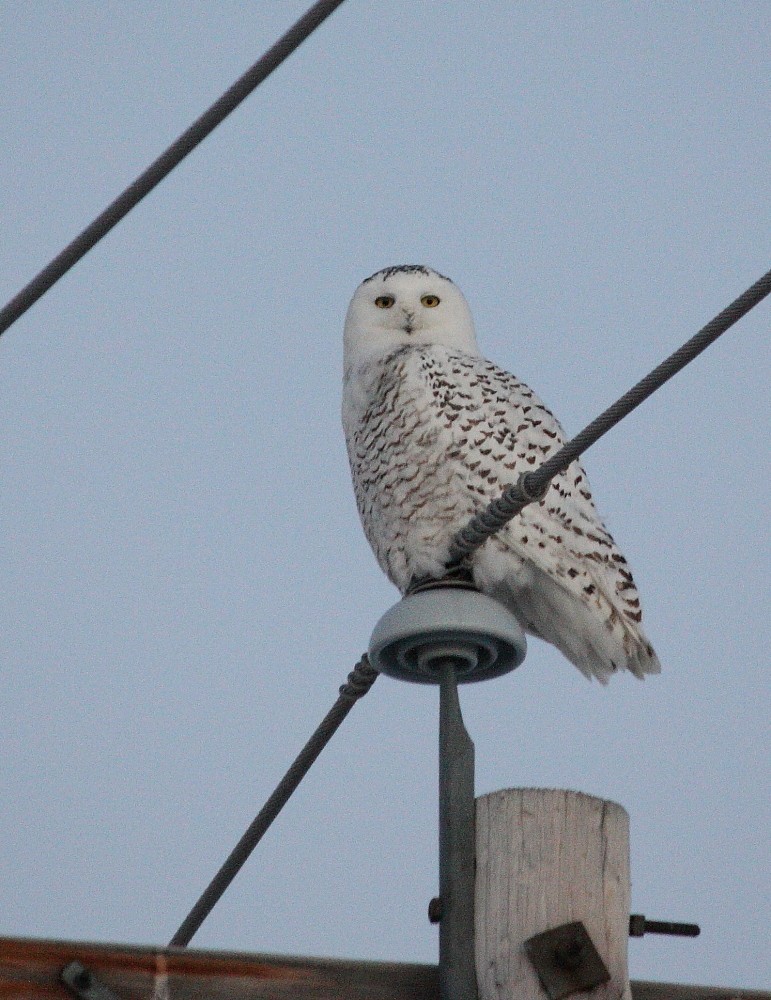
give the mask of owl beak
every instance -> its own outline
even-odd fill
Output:
[[[403,327],[404,332],[411,336],[415,328],[413,324],[414,318],[414,313],[410,312],[405,312],[404,316],[405,320],[402,329]]]

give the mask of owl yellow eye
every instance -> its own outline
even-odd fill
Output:
[[[432,294],[427,294],[422,296],[420,300],[422,305],[428,308],[433,308],[439,305],[441,299],[437,296]]]
[[[395,301],[394,297],[389,295],[383,295],[378,297],[374,300],[375,304],[378,308],[385,309],[389,309],[394,305]]]

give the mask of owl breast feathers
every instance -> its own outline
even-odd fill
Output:
[[[450,280],[421,265],[385,269],[361,284],[351,303],[346,321],[343,421],[358,508],[366,536],[383,570],[403,593],[417,578],[440,578],[446,572],[451,541],[459,529],[525,471],[531,471],[564,443],[564,434],[556,418],[524,383],[480,356],[466,300]],[[640,601],[629,567],[597,514],[583,468],[576,462],[554,479],[544,499],[529,506],[469,558],[475,586],[511,609],[525,630],[555,646],[586,675],[605,682],[611,673],[624,668],[639,676],[660,671],[656,655],[641,628]]]

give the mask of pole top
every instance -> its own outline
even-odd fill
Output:
[[[399,679],[424,684],[439,684],[440,664],[449,658],[454,661],[458,683],[469,683],[499,676],[512,670],[524,660],[527,645],[523,631],[516,619],[502,604],[468,587],[445,586],[439,581],[436,586],[423,589],[404,598],[383,615],[373,630],[369,648],[370,663],[380,672]]]

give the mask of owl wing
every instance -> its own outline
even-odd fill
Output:
[[[479,587],[507,603],[530,632],[556,645],[581,671],[602,679],[623,666],[639,676],[660,669],[655,653],[640,627],[642,616],[639,597],[629,566],[598,515],[584,470],[576,461],[552,481],[544,499],[530,505],[472,557],[472,568]],[[560,423],[529,387],[511,374],[480,358],[461,355],[447,358],[448,371],[427,373],[440,413],[440,421],[452,438],[445,456],[460,472],[465,492],[479,511],[524,473],[535,469],[566,441]],[[448,382],[455,390],[451,397],[445,394]]]

